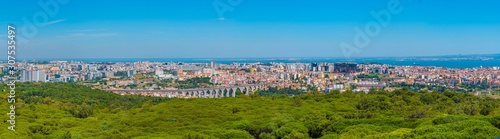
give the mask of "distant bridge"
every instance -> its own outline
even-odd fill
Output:
[[[269,86],[274,86],[272,85],[244,85],[240,86],[225,87],[205,88],[188,89],[170,90],[137,90],[127,89],[129,90],[123,89],[104,89],[104,91],[112,92],[116,94],[123,95],[133,95],[154,96],[160,97],[177,98],[213,98],[232,97],[236,97],[236,91],[239,90],[245,95],[249,95],[258,90],[267,90]]]

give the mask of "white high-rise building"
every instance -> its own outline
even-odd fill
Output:
[[[132,77],[135,73],[135,71],[133,70],[128,70],[127,73],[127,77]]]
[[[158,75],[163,75],[164,73],[164,71],[160,69],[158,69],[155,71],[155,75],[160,76]]]
[[[21,77],[20,81],[23,82],[28,82],[32,80],[32,71],[24,70],[21,72]]]
[[[44,70],[37,70],[33,71],[29,70],[24,70],[22,71],[21,72],[21,76],[20,81],[23,82],[46,82],[47,80],[47,75],[46,75]]]
[[[216,65],[214,61],[211,61],[210,64],[210,68],[215,69],[216,67],[215,68]]]
[[[35,70],[37,71],[32,71],[31,74],[31,81],[36,82],[46,82],[46,79],[47,75],[46,75],[44,70]]]

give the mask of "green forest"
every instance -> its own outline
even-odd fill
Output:
[[[466,138],[489,139],[500,137],[500,101],[487,97],[478,97],[462,93],[456,93],[448,91],[440,92],[413,92],[409,89],[402,89],[391,92],[373,89],[368,94],[348,91],[342,93],[335,91],[326,94],[317,92],[305,92],[291,96],[285,92],[296,92],[288,90],[273,94],[268,91],[260,91],[264,94],[241,95],[234,97],[215,99],[202,98],[198,99],[188,99],[135,96],[123,96],[71,83],[17,83],[16,88],[16,132],[6,129],[10,124],[6,122],[10,117],[4,113],[9,113],[8,92],[8,86],[2,85],[3,90],[1,94],[0,109],[2,122],[0,124],[0,138],[11,139],[45,139],[84,139],[88,138],[109,139],[125,139],[132,138],[139,139],[162,138],[171,139],[310,139],[314,138],[327,139],[348,139],[367,138],[371,139],[404,138]]]

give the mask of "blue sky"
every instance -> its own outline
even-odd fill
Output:
[[[130,1],[65,0],[69,2],[57,5],[58,11],[51,16],[37,3],[57,0],[9,0],[2,2],[3,7],[0,11],[0,26],[11,24],[17,27],[17,36],[23,41],[18,43],[17,56],[22,59],[49,58],[222,58],[245,57],[346,57],[339,44],[343,42],[353,45],[356,34],[355,27],[363,29],[367,24],[376,20],[369,12],[387,10],[391,0],[368,1],[364,0],[337,1],[317,0],[308,1],[264,0],[241,0],[241,4],[234,0],[216,0],[220,4],[234,10],[219,14],[213,4],[214,0],[152,0]],[[415,0],[400,0],[401,13],[391,15],[391,19],[387,27],[381,27],[378,34],[370,38],[370,42],[365,48],[357,48],[358,52],[348,56],[357,57],[386,56],[422,56],[468,54],[485,54],[500,53],[500,7],[500,0],[467,0],[445,1]],[[22,28],[27,28],[23,18],[34,24],[36,19],[41,21],[35,25],[37,32],[23,33]],[[1,39],[0,44],[6,44],[7,39]],[[6,57],[6,53],[0,53],[0,57]],[[47,15],[47,20],[43,20],[43,14]],[[6,38],[6,31],[0,36]]]

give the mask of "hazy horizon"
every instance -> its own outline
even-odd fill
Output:
[[[68,0],[68,2],[57,6],[56,10],[52,7],[52,12],[36,2],[8,1],[8,5],[23,5],[2,8],[0,25],[6,26],[10,24],[16,26],[18,42],[16,55],[18,59],[52,59],[56,58],[67,59],[90,58],[220,58],[319,57],[349,57],[353,58],[374,57],[409,57],[480,54],[500,54],[500,41],[497,37],[500,30],[500,18],[496,18],[500,10],[496,7],[500,2],[492,0],[476,1],[469,0],[448,2],[420,0],[354,1],[317,1],[313,2],[283,1],[253,1],[245,0],[229,2],[220,0],[192,2],[179,0],[169,1],[123,2],[80,1]],[[363,46],[356,46],[355,41],[359,35],[358,29],[370,40]],[[342,42],[353,47],[357,53],[346,54],[342,48]],[[31,23],[36,31],[27,30]],[[0,53],[1,59],[6,59],[6,53]],[[1,39],[0,43],[6,44],[7,39]],[[366,33],[367,28],[375,33]],[[390,18],[385,17],[384,13],[389,13]],[[0,37],[7,37],[6,34],[0,34]]]
[[[341,56],[337,57],[114,57],[116,58],[111,57],[95,58],[90,57],[84,58],[79,57],[71,58],[19,58],[17,59],[24,60],[68,60],[89,59],[284,59],[288,58],[288,59],[292,58],[303,59],[360,59],[381,58],[431,58],[435,57],[439,58],[448,57],[464,57],[485,56],[500,56],[500,53],[492,53],[490,54],[458,54],[442,55],[420,56],[361,56],[351,57],[349,58]],[[5,59],[1,59],[0,61],[5,61]]]

